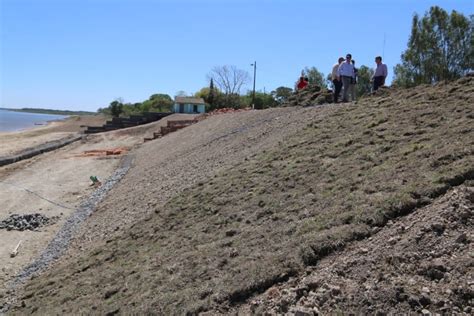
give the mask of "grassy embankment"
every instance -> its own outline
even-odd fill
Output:
[[[75,261],[62,264],[28,283],[24,297],[25,309],[43,312],[104,312],[122,312],[141,311],[171,313],[193,312],[214,309],[224,310],[230,304],[235,304],[289,276],[303,272],[306,265],[315,265],[320,258],[354,240],[369,236],[376,226],[382,226],[390,219],[407,213],[441,195],[451,187],[474,177],[474,77],[451,83],[406,90],[395,90],[362,100],[358,103],[341,106],[331,115],[313,122],[272,150],[263,152],[174,198],[165,207],[156,209],[155,214],[131,227],[128,232],[99,246],[94,251],[80,255]]]

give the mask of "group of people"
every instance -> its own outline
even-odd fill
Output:
[[[339,58],[337,63],[333,66],[331,78],[334,86],[334,102],[338,103],[342,89],[342,102],[355,101],[356,99],[356,92],[355,85],[357,84],[358,76],[358,70],[355,66],[355,60],[353,60],[351,54],[347,54],[345,59],[342,57]],[[379,87],[384,85],[388,73],[386,65],[382,63],[382,57],[380,56],[375,57],[376,68],[374,74],[371,79],[373,83],[373,91],[376,91]]]
[[[332,70],[331,79],[333,84],[334,102],[335,103],[339,102],[341,92],[342,90],[342,102],[355,101],[356,99],[356,86],[358,79],[358,68],[355,67],[355,60],[353,60],[351,54],[347,54],[345,59],[342,57],[339,58],[337,63],[333,66]],[[379,87],[384,85],[388,73],[386,64],[382,64],[382,56],[375,57],[376,68],[372,77],[373,91],[376,91]],[[302,71],[301,76],[296,83],[295,87],[297,91],[306,88],[309,83],[309,78],[304,76],[304,72]]]

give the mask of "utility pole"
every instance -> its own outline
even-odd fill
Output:
[[[384,32],[383,44],[383,48],[382,57],[384,61],[385,59],[384,55],[385,49],[386,37]]]
[[[256,68],[257,66],[256,61],[250,65],[254,67],[253,89],[252,102],[252,109],[256,108],[255,107],[255,93],[256,77]]]

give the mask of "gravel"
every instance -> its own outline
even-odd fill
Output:
[[[0,222],[0,229],[5,229],[9,231],[12,230],[24,231],[25,230],[36,230],[41,227],[53,224],[57,219],[57,217],[49,218],[47,216],[37,213],[32,214],[27,214],[21,215],[17,214],[13,214],[6,219]]]

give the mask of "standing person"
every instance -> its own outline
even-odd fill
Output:
[[[338,72],[338,75],[341,80],[342,78],[343,90],[344,88],[343,95],[343,102],[348,102],[348,96],[350,92],[351,86],[351,82],[354,78],[354,68],[351,62],[351,58],[352,58],[351,54],[347,54],[346,57],[346,61],[340,65]]]
[[[378,55],[375,59],[375,61],[377,65],[376,69],[372,78],[373,82],[373,91],[376,91],[379,87],[384,85],[388,73],[386,64],[382,64],[382,57]]]
[[[351,61],[354,68],[354,77],[351,84],[351,93],[352,101],[356,101],[356,86],[358,78],[358,68],[355,67],[355,60],[351,59],[353,60]]]
[[[342,82],[338,76],[338,71],[339,67],[344,60],[343,56],[338,59],[338,63],[337,63],[333,65],[331,78],[334,86],[334,103],[337,103],[342,87]]]

